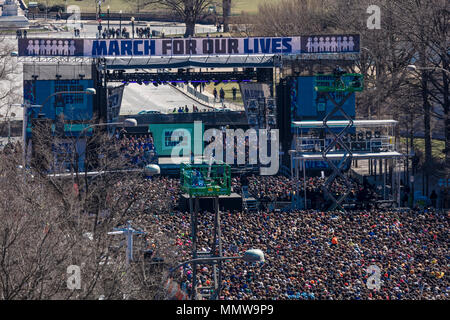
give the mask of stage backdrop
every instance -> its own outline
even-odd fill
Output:
[[[82,94],[69,94],[58,96],[54,96],[48,100],[42,107],[40,112],[44,114],[47,119],[55,119],[55,112],[64,114],[64,120],[79,121],[91,121],[93,113],[93,96]],[[39,105],[45,102],[47,98],[52,94],[63,91],[84,91],[88,88],[92,88],[94,84],[93,80],[85,80],[75,79],[73,80],[24,80],[24,101],[33,105]]]
[[[297,102],[296,109],[293,116],[294,121],[322,121],[325,114],[331,112],[335,105],[329,100],[324,101],[319,98],[317,93],[314,88],[315,84],[315,77],[311,76],[297,78]],[[344,111],[355,120],[355,105],[356,103],[355,94],[353,93],[350,98],[343,106]],[[332,93],[332,95],[337,102],[341,101],[345,94],[341,93]],[[339,111],[334,117],[335,121],[337,116],[340,120],[345,120]],[[319,105],[324,102],[324,105]]]
[[[180,137],[179,141],[171,141],[171,138],[174,131],[178,129],[182,129],[186,130],[186,133],[189,133],[191,138],[191,148],[194,153],[194,142],[202,145],[201,151],[203,152],[203,141],[194,141],[194,123],[182,123],[180,124],[153,124],[149,125],[149,131],[152,133],[157,154],[160,156],[171,156],[173,148],[180,145],[182,143],[186,144],[187,142],[183,134],[183,138]],[[204,126],[202,123],[201,128],[201,138],[203,138]]]

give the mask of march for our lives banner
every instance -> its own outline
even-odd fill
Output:
[[[222,38],[173,38],[151,39],[40,39],[19,39],[19,56],[69,56],[102,57],[178,56],[241,55],[283,55],[347,53],[352,54],[360,52],[360,35],[314,35],[310,36],[282,37]]]

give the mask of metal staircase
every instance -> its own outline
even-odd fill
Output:
[[[257,200],[253,197],[252,197],[248,191],[248,186],[242,186],[242,199],[243,209],[244,211],[253,212],[258,210],[258,204]]]

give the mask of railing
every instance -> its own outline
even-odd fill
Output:
[[[187,85],[186,88],[187,88],[187,92],[195,97],[200,100],[206,103],[206,104],[210,104],[210,100],[208,96],[199,92],[189,85]],[[183,89],[184,89],[185,85],[180,83],[179,82],[178,86]]]
[[[353,151],[359,151],[375,153],[395,151],[395,145],[394,138],[389,136],[382,136],[378,138],[351,141],[343,142]],[[310,137],[298,137],[296,141],[296,150],[300,152],[322,152],[326,146],[328,146],[332,141],[332,139],[322,139]],[[336,152],[344,149],[340,145],[336,145],[331,152]]]
[[[42,19],[52,19],[52,20],[56,19],[56,13],[52,12],[53,13],[44,14],[46,13],[36,13],[28,12],[27,17],[27,18],[31,20]]]
[[[283,165],[280,168],[279,173],[288,178],[291,178],[291,170],[287,167]]]

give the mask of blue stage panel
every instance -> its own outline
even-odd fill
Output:
[[[324,116],[333,110],[334,105],[330,100],[325,98],[324,95],[321,99],[320,93],[316,92],[314,88],[315,84],[315,77],[313,76],[297,77],[297,105],[294,111],[293,117],[293,121],[303,121],[308,120],[315,121],[319,121],[323,120]],[[344,111],[351,117],[354,119],[356,114],[355,110],[356,108],[356,101],[355,94],[352,94],[350,98],[346,102],[343,107]],[[344,98],[345,93],[331,93],[331,96],[338,102]],[[338,112],[333,118],[333,120],[344,120],[342,113]]]

